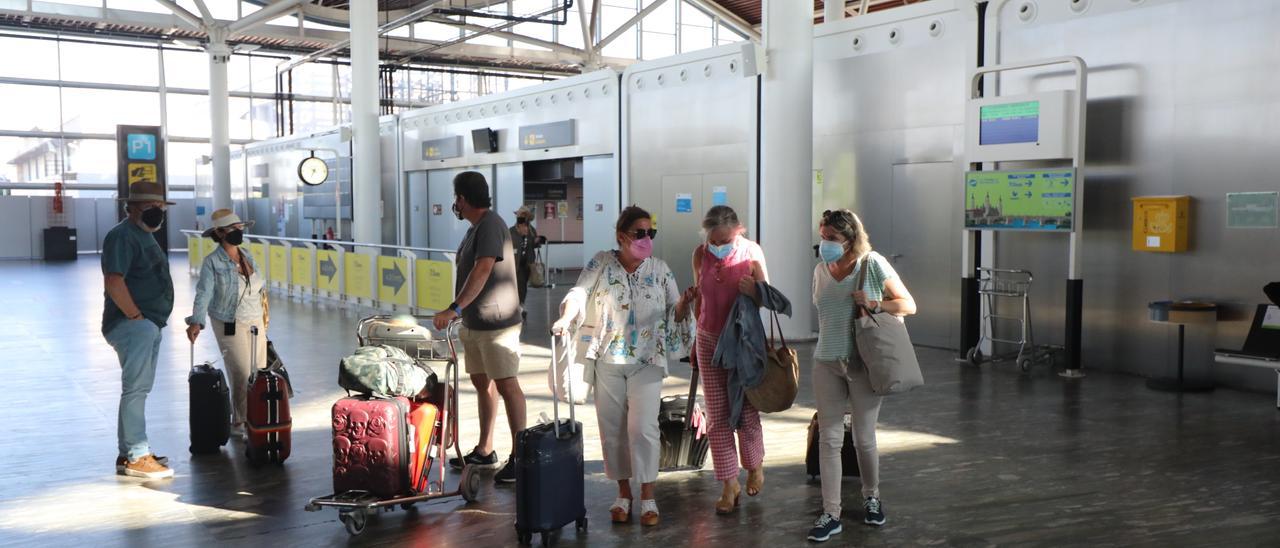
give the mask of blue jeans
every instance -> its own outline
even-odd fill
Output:
[[[145,409],[146,399],[154,384],[161,338],[160,328],[152,320],[123,321],[106,335],[107,342],[116,350],[122,369],[121,378],[122,392],[119,404],[118,419],[118,455],[132,461],[151,453],[146,432]]]

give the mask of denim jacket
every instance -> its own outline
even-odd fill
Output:
[[[197,284],[192,316],[187,317],[185,321],[189,325],[204,325],[206,316],[222,322],[234,322],[239,301],[240,277],[236,263],[232,261],[223,247],[219,245],[216,250],[204,259]],[[258,270],[251,253],[241,247],[241,257],[256,271]]]

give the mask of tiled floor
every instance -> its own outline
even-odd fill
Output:
[[[336,386],[336,361],[352,349],[358,311],[274,296],[271,333],[295,380],[293,457],[282,467],[251,468],[234,443],[217,456],[193,458],[187,453],[187,346],[178,325],[189,310],[192,297],[185,256],[174,255],[174,270],[179,304],[165,335],[161,367],[148,409],[150,436],[158,451],[171,457],[178,474],[173,480],[146,482],[114,476],[118,363],[99,333],[102,297],[96,257],[86,256],[73,265],[0,261],[0,365],[6,384],[0,410],[7,432],[0,440],[0,546],[266,546],[389,545],[490,547],[515,545],[512,488],[484,482],[480,503],[468,506],[456,500],[378,516],[361,537],[349,538],[332,511],[304,513],[308,498],[330,492],[329,406],[344,393]],[[1023,376],[1008,366],[958,367],[948,352],[920,349],[928,386],[887,401],[881,416],[882,488],[889,525],[877,530],[860,525],[855,480],[846,480],[847,526],[830,546],[1144,545],[1149,546],[1280,546],[1280,417],[1270,395],[1219,390],[1211,394],[1180,396],[1146,390],[1140,379],[1093,372],[1083,381],[1065,381],[1043,369]],[[805,429],[813,410],[807,369],[797,407],[766,418],[767,482],[763,495],[748,499],[734,516],[716,516],[711,508],[719,490],[709,471],[665,474],[657,487],[664,523],[655,529],[609,525],[607,509],[615,491],[603,475],[593,409],[577,409],[585,427],[589,532],[564,531],[561,546],[804,546],[804,533],[820,506],[819,489],[803,473]],[[545,380],[548,298],[564,294],[558,290],[532,290],[521,378],[530,398],[530,418],[551,409]],[[474,393],[463,383],[463,440],[474,441]],[[665,392],[682,392],[689,377],[687,367],[676,366]],[[211,337],[198,344],[198,359],[216,355]]]

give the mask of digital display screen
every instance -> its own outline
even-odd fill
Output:
[[[1075,171],[1070,169],[1019,171],[970,171],[965,174],[965,228],[971,229],[1067,231],[1073,230]]]
[[[980,107],[980,122],[979,145],[989,145],[1035,143],[1039,141],[1040,101],[1027,101],[1023,102],[988,105]]]

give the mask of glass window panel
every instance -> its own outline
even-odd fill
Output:
[[[602,53],[606,56],[633,59],[637,59],[636,44],[636,28],[631,27],[611,43],[605,47]],[[602,28],[603,26],[602,37],[608,36],[634,16],[637,11],[633,8],[620,8],[602,4],[601,10]]]
[[[231,98],[228,103],[229,133],[231,139],[251,139],[250,133],[253,120],[253,116],[250,99],[245,98]]]
[[[657,59],[671,56],[675,54],[675,36],[670,34],[647,32],[642,32],[643,54],[643,59]]]
[[[172,12],[155,0],[107,0],[107,7],[110,9],[167,14]]]
[[[415,38],[436,41],[447,41],[457,39],[460,35],[459,28],[439,23],[427,22],[414,24],[414,34]]]
[[[252,102],[252,114],[250,122],[252,131],[251,138],[257,140],[266,139],[276,137],[277,126],[276,125],[276,105],[274,101],[269,99],[254,99]]]
[[[275,91],[276,79],[276,70],[282,60],[255,56],[251,60],[252,78],[252,90],[256,93],[262,93],[273,94]]]
[[[250,87],[250,76],[249,72],[250,60],[246,55],[233,55],[228,65],[228,89],[232,91],[248,91]]]
[[[294,101],[293,106],[293,118],[294,124],[293,133],[300,133],[311,132],[332,127],[334,123],[332,104],[326,102]]]
[[[648,32],[650,31],[670,34],[674,34],[675,30],[675,3],[670,1],[666,1],[643,19],[641,23],[643,31]],[[646,7],[651,2],[657,0],[650,0],[646,3]]]
[[[713,36],[712,29],[686,25],[682,25],[681,34],[681,46],[682,52],[689,52],[709,48],[713,46]]]
[[[207,172],[210,166],[198,164],[202,156],[212,156],[211,144],[207,142],[202,143],[170,142],[166,150],[166,175],[170,185],[195,185],[197,169]]]
[[[467,40],[467,43],[477,45],[501,47],[507,47],[508,44],[506,39],[496,37],[492,34],[486,34],[481,36],[476,36]],[[477,34],[471,31],[467,31],[469,36]],[[525,47],[527,46],[521,45],[520,47]]]
[[[102,4],[101,0],[56,0],[56,3],[80,6],[93,7],[101,7]]]
[[[158,72],[157,49],[63,42],[60,46],[62,79],[66,81],[98,82],[158,86]]]
[[[58,79],[57,52],[57,43],[51,40],[27,39],[18,38],[0,37],[0,52],[22,52],[21,56],[9,54],[0,55],[0,75],[11,77],[54,80]]]
[[[718,29],[718,45],[720,45],[737,42],[745,40],[745,37],[738,33],[727,25],[721,24]]]
[[[168,132],[170,136],[183,137],[209,138],[211,133],[211,120],[208,97],[203,95],[192,95],[168,93],[166,97],[168,116]]]
[[[201,90],[207,90],[209,83],[209,63],[207,54],[201,51],[167,50],[163,52],[166,88],[181,88]]]
[[[558,38],[558,42],[567,46],[577,48],[581,48],[583,43],[580,16],[578,12],[578,4],[576,1],[573,6],[567,13],[567,23],[559,28]]]
[[[117,125],[160,125],[158,93],[75,89],[63,89],[63,115],[66,122],[67,131],[77,131],[89,133],[114,133]]]
[[[68,168],[77,174],[77,182],[95,184],[108,184],[115,185],[117,181],[117,153],[115,140],[98,140],[68,140]]]
[[[332,71],[331,66],[327,64],[308,63],[292,69],[293,93],[326,97],[332,95]]]
[[[0,97],[4,98],[0,103],[0,128],[18,130],[29,130],[58,131],[58,94],[56,88],[35,86],[0,84]]]
[[[714,21],[711,16],[698,7],[686,1],[681,7],[681,24],[710,28],[714,26]]]

